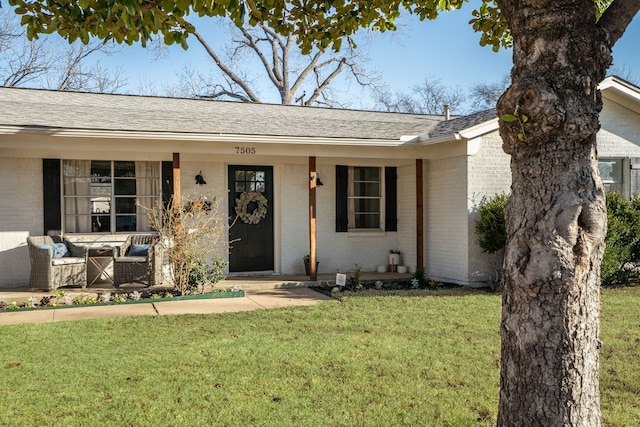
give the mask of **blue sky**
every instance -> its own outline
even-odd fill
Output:
[[[476,83],[498,81],[511,70],[511,50],[503,50],[495,54],[489,47],[481,47],[478,42],[479,36],[468,23],[474,4],[478,4],[478,0],[473,0],[461,10],[443,14],[435,21],[421,21],[412,17],[404,17],[399,22],[399,32],[373,33],[357,44],[367,53],[369,60],[365,65],[368,71],[379,75],[381,82],[385,84],[394,92],[408,91],[429,76],[439,78],[444,84],[466,90]],[[143,81],[158,88],[176,83],[178,72],[187,64],[200,69],[211,67],[212,63],[195,38],[191,38],[190,47],[186,52],[177,46],[169,46],[164,57],[156,60],[154,53],[137,46],[124,48],[121,53],[108,59],[109,64],[121,65],[129,84],[127,90],[135,93]],[[614,48],[614,66],[631,72],[640,80],[640,19],[638,15]],[[354,83],[340,86],[342,98],[347,99],[351,108],[366,108],[372,100]],[[213,45],[219,45],[229,37],[227,33],[211,23],[208,29],[197,28],[207,35],[207,40]],[[278,102],[277,93],[270,93],[265,84],[263,91],[263,102]]]

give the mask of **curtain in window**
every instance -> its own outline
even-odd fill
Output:
[[[135,161],[136,175],[136,192],[141,206],[136,206],[136,231],[149,231],[150,227],[148,215],[150,209],[154,208],[160,194],[160,162]]]
[[[354,167],[349,165],[348,170],[348,176],[347,174],[348,183],[348,228],[356,228],[355,213],[355,197],[354,174]]]
[[[91,187],[91,161],[85,160],[64,160],[64,173],[65,231],[71,233],[86,233],[91,232],[91,205],[90,201]]]

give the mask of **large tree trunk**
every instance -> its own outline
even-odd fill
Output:
[[[511,155],[512,193],[507,210],[507,228],[508,240],[504,263],[503,304],[501,330],[501,383],[498,426],[598,426],[601,422],[598,379],[599,363],[599,274],[606,230],[605,194],[598,172],[595,135],[599,128],[598,116],[602,105],[597,85],[604,77],[611,60],[609,46],[597,41],[606,39],[596,26],[594,0],[523,0],[519,2],[501,0],[500,6],[508,21],[514,40],[512,84],[498,102],[499,116],[507,114],[517,117],[514,121],[500,120],[500,129],[505,151]]]

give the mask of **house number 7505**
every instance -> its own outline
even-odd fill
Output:
[[[254,147],[235,147],[236,151],[236,154],[256,154],[256,148]]]

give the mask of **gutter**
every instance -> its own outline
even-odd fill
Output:
[[[305,145],[361,146],[382,147],[396,147],[407,146],[406,141],[391,139],[369,139],[287,136],[197,133],[181,132],[147,131],[107,130],[46,127],[0,125],[0,135],[24,135],[64,137],[72,138],[113,139],[160,140],[179,141],[245,143],[276,144]]]

